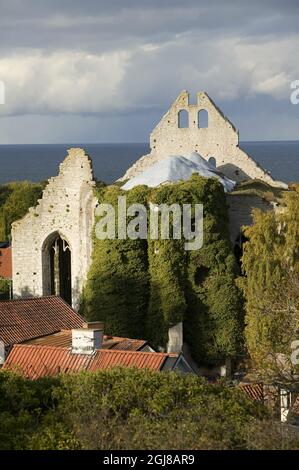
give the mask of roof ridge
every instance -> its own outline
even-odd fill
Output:
[[[54,295],[49,295],[45,296],[32,297],[24,298],[17,298],[5,300],[0,300],[0,305],[3,303],[29,302],[30,301],[41,301],[45,300],[56,299],[60,302],[64,304],[66,307],[77,315],[82,318],[83,322],[85,322],[86,321],[84,317],[78,312],[62,298],[60,296]]]
[[[126,341],[124,340],[133,341],[139,341],[148,342],[147,340],[140,338],[134,338],[126,337],[116,336],[108,335],[104,334],[104,337],[108,342],[109,340],[114,341]]]
[[[95,350],[96,353],[101,352],[113,354],[121,353],[124,354],[153,355],[156,357],[178,357],[179,354],[163,352],[147,351],[139,351],[111,349],[100,348]],[[12,348],[20,348],[24,347],[29,348],[29,347],[34,348],[44,348],[58,350],[56,349],[70,351],[72,348],[64,346],[46,345],[41,344],[21,343],[18,344],[14,344]],[[77,353],[81,356],[83,354]]]
[[[5,300],[1,300],[0,303],[9,302],[24,302],[43,299],[55,298],[60,300],[66,304],[66,305],[72,309],[72,307],[63,300],[60,296],[52,295],[48,295],[46,296],[31,297],[21,298],[17,298]]]

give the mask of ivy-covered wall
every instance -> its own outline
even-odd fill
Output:
[[[13,182],[1,185],[0,186],[0,241],[7,241],[11,239],[11,224],[15,221],[22,218],[27,212],[29,208],[36,205],[38,200],[42,196],[42,191],[45,186],[45,182],[39,183],[33,183],[26,181],[21,181],[19,182]]]
[[[156,348],[166,348],[168,329],[180,321],[184,321],[184,339],[190,345],[193,357],[198,363],[214,364],[228,355],[235,355],[242,342],[243,320],[243,308],[241,295],[235,283],[237,268],[228,237],[228,219],[225,195],[221,184],[215,179],[207,179],[194,174],[189,180],[153,189],[141,186],[124,193],[117,185],[99,189],[97,195],[100,203],[111,203],[117,212],[118,196],[126,195],[128,205],[135,203],[145,204],[149,214],[149,204],[193,204],[204,204],[204,243],[202,249],[186,251],[184,247],[185,240],[140,239],[134,240],[100,240],[94,235],[93,260],[86,285],[83,292],[81,310],[88,320],[104,320],[107,333],[138,338],[145,338]]]
[[[10,296],[10,281],[6,279],[0,277],[0,301],[3,300],[8,300]]]
[[[109,334],[139,338],[144,337],[146,333],[145,328],[149,291],[149,281],[147,247],[147,240],[132,240],[128,239],[122,240],[99,240],[94,234],[94,246],[92,263],[82,297],[81,310],[89,321],[102,319],[105,323],[105,331]],[[125,193],[117,186],[111,186],[97,191],[99,202],[112,204],[117,212],[118,197]],[[142,191],[137,189],[127,194],[127,205],[138,202],[146,204],[146,190]]]

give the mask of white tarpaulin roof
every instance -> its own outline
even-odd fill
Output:
[[[156,187],[162,184],[180,181],[181,180],[188,180],[193,173],[197,173],[201,176],[209,178],[213,177],[218,179],[224,187],[225,192],[229,192],[233,190],[236,183],[226,177],[213,166],[197,153],[195,151],[189,155],[180,156],[180,155],[169,156],[153,165],[138,176],[132,178],[123,185],[121,189],[128,190],[140,185],[145,185],[149,187]]]

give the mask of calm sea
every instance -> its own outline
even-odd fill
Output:
[[[95,177],[108,183],[113,182],[123,174],[127,168],[141,156],[149,152],[149,145],[140,143],[125,144],[66,144],[44,145],[0,145],[0,183],[18,180],[42,181],[57,174],[59,163],[65,158],[67,149],[71,147],[83,147],[92,158]],[[265,168],[269,170],[274,178],[287,182],[294,181],[299,181],[299,141],[265,141],[263,142],[243,142],[239,145],[242,148]]]

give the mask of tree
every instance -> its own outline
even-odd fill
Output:
[[[299,449],[298,433],[288,425],[282,425],[273,419],[270,411],[261,404],[249,399],[242,390],[229,386],[224,383],[210,384],[204,379],[191,374],[183,375],[170,372],[161,373],[156,371],[122,368],[91,372],[85,371],[32,381],[10,371],[0,371],[0,450],[57,450],[90,449],[97,450],[172,449],[176,450],[219,449]]]
[[[11,281],[8,280],[0,277],[0,300],[7,300],[9,299],[10,291],[10,287]]]
[[[23,217],[27,212],[29,208],[36,205],[38,200],[41,196],[44,185],[43,183],[33,183],[26,181],[21,182],[13,182],[0,186],[0,240],[10,240],[11,224],[15,221]]]
[[[244,254],[242,259],[243,269],[246,276],[242,281],[246,302],[246,327],[245,331],[248,350],[255,364],[263,375],[278,377],[282,375],[286,378],[286,372],[292,369],[290,362],[291,342],[298,338],[299,318],[299,196],[298,187],[294,187],[292,191],[285,193],[283,209],[278,212],[273,211],[265,213],[254,211],[254,224],[246,229],[245,234],[249,241],[244,246]]]

